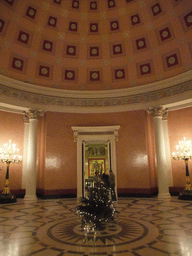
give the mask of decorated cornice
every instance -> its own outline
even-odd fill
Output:
[[[153,102],[167,98],[175,96],[192,91],[192,70],[191,70],[176,77],[143,86],[119,90],[99,91],[74,91],[45,88],[43,87],[25,83],[5,77],[5,76],[0,75],[0,95],[4,98],[17,100],[22,103],[31,103],[34,107],[37,103],[39,106],[48,106],[71,107],[77,108],[80,107],[104,107],[129,106],[135,104],[141,104]]]
[[[74,135],[74,142],[77,142],[77,137],[80,135],[107,135],[111,134],[114,135],[116,143],[118,140],[118,134],[120,127],[121,126],[117,125],[115,126],[105,126],[89,127],[85,127],[75,126],[71,127],[73,131]]]

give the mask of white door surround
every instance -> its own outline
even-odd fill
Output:
[[[71,127],[74,133],[74,141],[77,142],[77,198],[80,198],[82,195],[82,178],[83,180],[82,171],[82,156],[83,158],[82,151],[82,145],[86,142],[98,142],[102,141],[109,142],[111,145],[111,168],[113,171],[115,175],[115,177],[117,177],[116,172],[116,144],[115,144],[118,140],[118,132],[120,128],[120,126],[104,126],[88,127],[84,127],[74,126],[72,127]]]

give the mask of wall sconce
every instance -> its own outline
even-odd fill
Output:
[[[184,138],[181,142],[180,140],[179,143],[176,147],[176,151],[172,153],[173,159],[176,160],[183,160],[185,161],[186,169],[186,185],[184,191],[181,192],[179,196],[179,199],[183,199],[190,200],[192,199],[192,190],[190,180],[190,178],[188,164],[189,159],[192,159],[192,144],[190,140],[186,140],[185,136]]]
[[[0,195],[0,203],[9,203],[16,202],[16,198],[15,196],[11,194],[9,187],[9,168],[11,163],[20,163],[22,162],[22,158],[19,154],[19,150],[16,146],[16,144],[12,144],[10,139],[9,142],[9,143],[4,144],[2,148],[0,148],[0,162],[2,163],[6,163],[7,168],[6,171],[5,181],[4,185],[4,189],[2,193],[2,195]]]

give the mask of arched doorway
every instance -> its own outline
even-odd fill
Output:
[[[118,133],[120,126],[100,126],[98,127],[72,127],[74,134],[74,141],[77,142],[77,198],[83,197],[84,193],[84,188],[86,180],[90,179],[93,173],[96,168],[100,171],[105,168],[112,169],[117,178],[116,171],[116,143],[118,140]]]
[[[85,188],[85,185],[88,184],[92,187],[95,174],[96,173],[101,177],[105,169],[109,172],[111,168],[111,145],[110,141],[84,141],[83,144],[82,158],[83,162],[82,169],[83,170],[82,175],[82,187]],[[84,197],[84,189],[82,192]]]

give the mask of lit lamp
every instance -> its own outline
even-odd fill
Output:
[[[192,199],[192,190],[190,180],[190,178],[188,164],[189,159],[192,159],[192,144],[190,140],[186,140],[186,138],[185,138],[181,141],[179,141],[179,145],[176,146],[176,151],[172,153],[173,159],[176,160],[183,160],[185,161],[186,169],[186,186],[184,190],[184,191],[181,192],[179,196],[179,199]]]
[[[16,146],[16,144],[12,144],[10,139],[9,142],[10,143],[3,144],[5,145],[1,148],[0,149],[0,162],[2,163],[6,163],[7,168],[6,173],[4,186],[4,190],[3,191],[1,196],[0,194],[0,203],[7,203],[16,202],[16,198],[15,196],[11,194],[9,187],[9,168],[11,163],[20,163],[22,162],[22,158],[19,154],[19,150]]]

